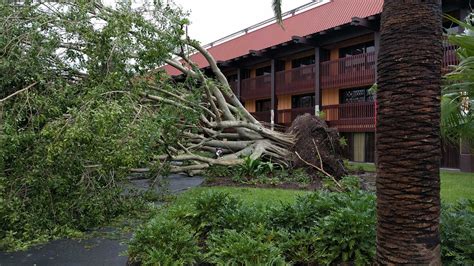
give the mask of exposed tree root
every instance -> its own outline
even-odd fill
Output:
[[[182,136],[184,142],[168,146],[167,155],[155,157],[159,161],[169,161],[180,162],[172,165],[170,171],[174,173],[183,172],[194,174],[206,169],[212,165],[233,166],[242,164],[244,157],[249,156],[253,159],[263,158],[287,167],[293,167],[295,160],[293,148],[297,141],[297,135],[294,131],[284,133],[273,130],[255,119],[244,107],[232,91],[225,76],[218,67],[216,62],[212,56],[194,41],[188,40],[186,44],[201,53],[209,63],[215,77],[211,78],[203,74],[199,68],[183,53],[179,54],[183,63],[173,60],[168,60],[167,63],[183,73],[184,78],[190,78],[198,81],[198,88],[202,93],[203,100],[199,103],[194,103],[185,97],[192,92],[184,90],[169,91],[162,88],[159,83],[150,85],[150,89],[157,94],[144,93],[141,95],[149,101],[172,105],[194,113],[199,113],[200,117],[198,124],[189,125],[184,121]],[[335,179],[341,176],[326,172],[321,163],[321,167],[314,167],[315,170]],[[217,149],[221,150],[223,155],[217,159],[214,154]]]

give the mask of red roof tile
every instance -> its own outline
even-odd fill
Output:
[[[343,24],[350,23],[353,17],[368,17],[382,12],[383,0],[333,0],[330,2],[313,8],[285,19],[284,24],[285,30],[275,23],[217,45],[208,49],[217,61],[224,61],[238,57],[249,53],[249,50],[259,50],[273,46],[291,40],[291,36],[305,36],[332,28]],[[209,65],[200,53],[191,57],[192,61],[196,63],[201,67],[205,67]],[[171,75],[177,75],[181,73],[169,65],[163,68]]]

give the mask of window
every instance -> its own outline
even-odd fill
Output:
[[[238,75],[236,74],[232,75],[229,75],[227,78],[228,82],[232,82],[237,81],[238,77]]]
[[[256,76],[259,76],[266,75],[271,73],[271,66],[268,66],[264,67],[256,69]]]
[[[292,60],[292,68],[296,68],[304,66],[311,65],[315,64],[315,56],[313,55],[311,56],[309,56]]]
[[[271,99],[265,99],[261,100],[257,100],[256,103],[256,112],[261,112],[270,111],[271,109]]]
[[[364,102],[373,101],[373,94],[369,93],[369,88],[355,88],[357,89],[352,89],[340,90],[340,103],[342,104],[347,103],[351,103]]]
[[[375,48],[374,41],[369,41],[371,42],[368,42],[351,46],[342,48],[339,49],[339,58],[349,57],[352,56],[367,53],[376,51],[375,50]]]
[[[300,95],[292,96],[292,108],[304,108],[313,107],[315,104],[315,95],[313,94],[306,94],[304,95]]]
[[[251,74],[250,76],[250,70],[248,69],[242,69],[241,72],[241,79],[246,79],[250,78]]]

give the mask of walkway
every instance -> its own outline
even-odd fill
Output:
[[[30,250],[10,253],[0,252],[0,266],[18,266],[22,265],[29,266],[35,265],[40,266],[46,265],[50,266],[61,266],[65,265],[70,266],[91,266],[126,265],[127,257],[120,255],[126,251],[127,247],[121,240],[109,239],[101,237],[95,237],[87,240],[78,240],[64,239],[52,241],[44,245],[31,248]],[[165,187],[172,193],[178,193],[193,187],[199,186],[203,182],[203,178],[199,177],[186,177],[178,175],[174,175],[169,177],[164,178]],[[144,180],[134,180],[135,187],[146,188],[148,183]],[[163,187],[156,188],[159,192]],[[131,234],[125,237],[131,237]]]

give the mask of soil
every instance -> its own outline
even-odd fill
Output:
[[[248,184],[236,181],[229,177],[218,177],[214,178],[207,178],[202,184],[202,186],[211,187],[223,186],[238,187],[261,188],[275,188],[282,189],[303,190],[314,191],[320,189],[322,185],[319,180],[314,181],[309,184],[304,184],[296,182],[285,182],[274,184],[263,184],[259,183],[253,184],[248,183]]]
[[[292,152],[297,153],[304,160],[300,160],[296,155],[292,158],[295,163],[294,167],[298,168],[302,167],[307,169],[308,174],[312,176],[317,173],[315,169],[307,165],[306,161],[313,165],[320,167],[322,161],[324,170],[337,179],[339,179],[347,175],[347,171],[344,166],[343,159],[343,150],[341,144],[339,135],[336,129],[328,127],[327,123],[321,118],[308,114],[303,114],[305,115],[298,116],[287,131],[297,136],[294,146],[290,148]]]

